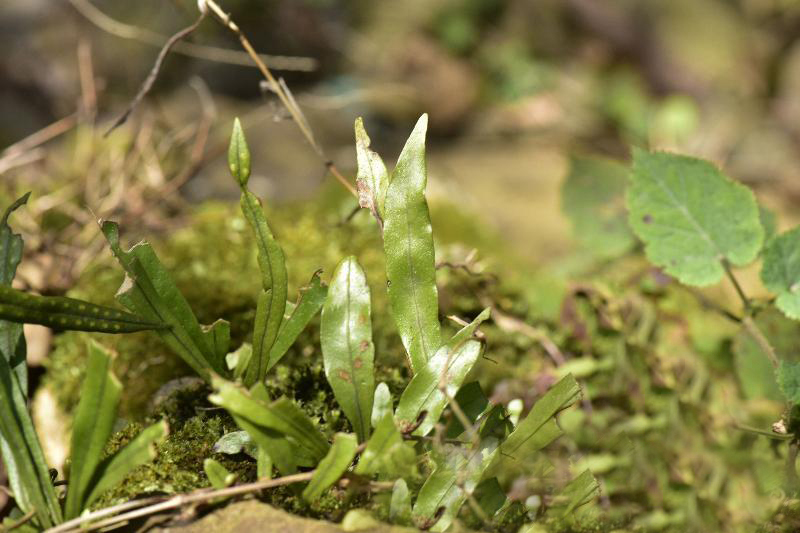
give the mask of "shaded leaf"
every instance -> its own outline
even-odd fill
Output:
[[[77,517],[85,507],[87,497],[91,489],[90,484],[96,469],[102,460],[105,446],[112,433],[122,388],[121,384],[111,372],[112,356],[104,347],[93,341],[89,345],[89,354],[86,377],[81,389],[80,400],[76,411],[71,442],[71,464],[69,476],[69,483],[64,511],[66,520]]]
[[[168,435],[168,427],[166,421],[160,421],[146,428],[124,447],[112,456],[104,459],[96,469],[90,486],[91,490],[85,501],[84,507],[88,507],[107,491],[119,485],[128,475],[135,468],[155,458],[156,454],[156,443],[163,440]]]
[[[734,336],[732,347],[734,368],[739,382],[746,397],[753,399],[768,399],[776,401],[783,401],[783,396],[777,381],[776,370],[769,357],[762,347],[744,327]],[[797,344],[800,343],[800,331],[796,322],[788,318],[775,308],[768,308],[757,315],[754,320],[756,325],[767,337],[778,355],[786,358],[795,353]]]
[[[446,454],[437,460],[436,467],[420,490],[411,515],[416,526],[426,530],[428,526],[431,531],[445,531],[453,522],[466,498],[475,491],[485,472],[496,456],[499,444],[496,439],[491,438],[483,440],[478,447],[470,450],[459,446],[446,445]]]
[[[234,416],[246,420],[252,426],[268,429],[291,438],[297,447],[293,453],[301,457],[303,453],[315,460],[319,460],[327,453],[329,446],[325,438],[305,413],[290,400],[284,397],[270,403],[261,400],[238,385],[216,377],[211,383],[217,391],[209,397],[211,402],[225,409]],[[264,446],[259,440],[254,432],[240,425],[261,446],[271,452],[270,445]],[[277,458],[273,456],[273,460],[277,462]]]
[[[355,472],[360,475],[367,475],[380,474],[389,478],[404,477],[411,475],[414,469],[416,461],[416,454],[412,446],[404,441],[392,418],[391,413],[387,414],[376,427],[362,454],[356,467]]]
[[[258,300],[253,336],[253,355],[245,375],[244,381],[247,386],[263,381],[270,361],[270,351],[276,339],[283,320],[288,289],[288,282],[283,251],[271,232],[265,217],[258,198],[247,190],[243,188],[241,198],[241,209],[254,232],[258,249],[258,261],[261,272],[263,289]]]
[[[580,387],[572,376],[568,375],[555,384],[549,391],[536,402],[530,412],[517,426],[500,447],[502,455],[514,457],[540,449],[559,436],[561,432],[553,418],[557,413],[575,403],[580,398]]]
[[[562,516],[569,516],[578,508],[589,503],[600,494],[600,486],[590,470],[584,470],[582,473],[572,480],[567,485],[558,495],[558,499],[563,502],[558,505],[554,505],[553,510],[558,512]]]
[[[475,498],[483,511],[490,518],[494,517],[499,510],[506,504],[507,500],[506,494],[502,489],[497,478],[493,477],[481,482],[475,490]]]
[[[485,411],[489,404],[488,398],[484,394],[479,382],[474,381],[464,385],[459,389],[454,398],[470,422],[475,423],[479,416]],[[453,417],[447,425],[445,435],[448,438],[456,438],[466,430],[458,418]]]
[[[783,394],[788,402],[793,405],[800,405],[800,363],[794,362],[781,361],[777,371],[777,377],[778,383]]]
[[[231,370],[233,378],[238,380],[243,376],[248,366],[253,352],[251,343],[243,343],[238,349],[226,355],[226,364],[229,370]]]
[[[0,286],[0,318],[19,323],[39,324],[59,330],[69,330],[114,333],[126,333],[139,331],[164,329],[168,327],[165,323],[150,321],[137,315],[109,307],[93,304],[85,301],[64,297],[53,297],[34,295],[5,286]]]
[[[5,357],[0,357],[0,431],[3,435],[2,450],[14,490],[16,504],[25,513],[34,511],[36,524],[43,529],[61,522],[61,508],[50,478],[47,464],[27,408],[27,398],[22,395],[18,376],[13,370]]]
[[[362,118],[358,117],[355,121],[355,133],[358,169],[356,179],[360,207],[369,209],[378,222],[381,228],[383,227],[383,217],[384,205],[389,179],[385,165],[379,155],[370,149],[370,139],[365,131]]]
[[[482,350],[482,343],[470,339],[480,324],[489,317],[490,311],[487,307],[473,322],[456,333],[414,377],[401,395],[395,415],[401,431],[415,426],[424,413],[424,418],[413,434],[425,435],[434,427],[448,402],[448,397],[439,389],[443,372],[445,376],[444,381],[449,396],[454,396],[479,357]]]
[[[784,314],[793,319],[800,319],[800,227],[797,227],[772,239],[767,245],[763,253],[763,264],[761,272],[761,280],[768,289],[778,295],[775,304]]]
[[[257,453],[257,477],[260,479],[268,479],[272,477],[272,472],[273,462],[270,453],[264,448],[258,446]]]
[[[326,298],[328,289],[321,281],[319,272],[315,272],[308,286],[300,290],[300,300],[292,311],[290,316],[282,322],[274,343],[270,350],[269,363],[267,367],[267,371],[278,363],[308,324],[322,307]]]
[[[406,481],[401,478],[396,480],[393,487],[390,505],[390,519],[392,523],[403,525],[407,525],[411,523],[411,502],[410,493]]]
[[[236,480],[236,475],[230,472],[219,462],[211,458],[204,459],[203,465],[204,471],[211,485],[214,489],[221,489],[230,486]]]
[[[562,207],[564,212],[571,221],[575,238],[595,254],[604,257],[612,257],[620,255],[631,249],[635,241],[634,237],[627,222],[624,193],[627,183],[628,167],[618,162],[610,159],[598,157],[571,157],[570,162],[570,170],[562,186]]]
[[[760,223],[758,207],[752,192],[744,186],[731,180],[710,163],[699,159],[664,153],[650,153],[636,149],[634,153],[634,164],[627,198],[630,224],[637,236],[644,241],[646,254],[651,261],[682,282],[690,285],[705,286],[719,281],[724,273],[721,261],[726,260],[737,266],[744,266],[756,258],[763,242],[764,233]]]
[[[0,357],[4,358],[7,363],[11,373],[13,385],[19,389],[21,397],[28,398],[28,377],[26,360],[27,348],[22,323],[0,320]],[[13,233],[8,221],[11,214],[17,209],[26,203],[31,193],[27,193],[12,204],[5,212],[0,223],[0,287],[10,287],[22,257],[23,247],[23,240],[21,235]],[[10,451],[8,441],[0,431],[0,446],[8,475],[9,484],[13,493],[18,494],[24,494],[20,471],[15,463],[15,454]]]
[[[206,380],[210,379],[210,370],[221,374],[225,373],[224,358],[228,350],[217,351],[219,346],[215,339],[215,330],[208,331],[203,330],[185,299],[148,243],[142,241],[126,252],[120,247],[118,225],[106,220],[102,225],[102,230],[116,258],[127,274],[126,278],[116,297],[127,308],[148,320],[168,324],[168,328],[154,331],[169,347]]]
[[[360,442],[364,442],[369,436],[374,393],[374,349],[372,334],[370,293],[365,274],[354,257],[349,257],[340,262],[334,274],[322,312],[320,338],[326,377],[341,408],[353,426]]]
[[[304,499],[310,502],[316,501],[322,494],[326,490],[336,483],[346,471],[354,459],[358,445],[355,435],[342,433],[337,433],[334,437],[333,443],[327,454],[320,462],[314,472],[312,479],[303,491],[302,495]]]
[[[441,345],[441,335],[438,317],[438,295],[435,280],[435,255],[431,224],[425,193],[427,178],[424,143],[427,126],[427,115],[422,115],[401,152],[387,189],[384,212],[384,245],[388,291],[392,314],[408,356],[413,372],[419,372],[434,355]]]

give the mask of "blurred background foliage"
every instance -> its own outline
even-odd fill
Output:
[[[507,495],[534,515],[551,487],[590,466],[604,492],[587,512],[600,530],[687,531],[795,531],[800,525],[800,500],[795,499],[786,448],[741,428],[768,430],[783,410],[771,368],[750,338],[708,308],[708,301],[734,304],[735,294],[723,287],[696,292],[679,287],[643,261],[625,221],[623,193],[630,145],[682,152],[710,159],[755,190],[768,218],[781,230],[800,221],[800,3],[796,0],[434,0],[230,0],[223,3],[260,52],[280,56],[270,63],[291,87],[326,152],[349,177],[354,175],[353,119],[364,115],[374,147],[392,161],[419,113],[430,112],[429,179],[444,314],[471,317],[487,304],[499,311],[486,329],[492,362],[483,362],[480,379],[494,404],[528,408],[558,376],[572,371],[586,389],[582,406],[561,416],[568,436],[549,449],[547,466],[536,463],[500,478]],[[224,201],[236,198],[237,188],[226,171],[224,156],[233,115],[241,115],[254,157],[251,185],[269,207],[274,229],[287,251],[294,289],[319,267],[330,269],[343,254],[358,253],[376,289],[385,283],[375,229],[364,212],[347,221],[355,201],[333,181],[272,94],[261,90],[255,68],[172,53],[150,94],[128,123],[104,138],[103,133],[136,93],[165,39],[197,17],[195,1],[5,0],[0,8],[0,192],[0,206],[26,190],[35,191],[29,208],[14,216],[26,239],[26,258],[19,272],[22,286],[47,294],[72,294],[105,304],[119,283],[93,219],[108,216],[120,221],[130,243],[145,235],[157,244],[201,318],[252,320],[252,280],[237,273],[254,265],[243,223]],[[81,375],[82,335],[56,336],[29,328],[43,423],[74,407],[75,380]],[[149,394],[187,371],[150,341],[117,340],[120,379],[132,385],[123,414],[138,421]],[[758,317],[782,356],[796,357],[800,327],[775,312]],[[236,50],[237,41],[219,25],[207,20],[188,40],[211,48]],[[376,324],[379,361],[400,365],[399,344],[390,322]],[[58,464],[61,428],[50,425],[52,462]],[[758,296],[754,268],[742,276],[746,290]],[[301,363],[315,353],[313,348],[293,355]]]

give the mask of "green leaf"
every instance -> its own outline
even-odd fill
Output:
[[[257,197],[244,188],[241,197],[241,209],[254,232],[258,249],[258,261],[261,272],[263,289],[259,297],[253,336],[253,354],[243,382],[249,386],[264,380],[270,361],[270,351],[275,342],[283,319],[288,289],[288,282],[283,251],[271,232]]]
[[[112,433],[122,388],[121,384],[111,372],[112,356],[107,350],[92,340],[89,344],[89,354],[86,377],[81,390],[80,399],[75,417],[71,442],[71,464],[69,476],[69,484],[64,511],[65,518],[69,520],[78,516],[85,507],[86,497],[91,489],[90,484],[95,471],[102,459],[105,446]]]
[[[483,347],[481,343],[470,339],[480,324],[490,316],[490,310],[487,308],[470,324],[456,333],[414,377],[401,395],[395,415],[398,424],[402,431],[415,426],[424,413],[424,418],[415,431],[415,435],[425,435],[434,427],[448,402],[448,397],[438,388],[444,372],[446,387],[449,396],[454,396],[479,357]]]
[[[328,289],[321,281],[319,272],[315,272],[308,286],[300,290],[300,300],[293,310],[290,316],[282,323],[270,352],[267,372],[278,363],[308,324],[322,307],[326,298]]]
[[[447,445],[445,454],[437,460],[436,467],[420,490],[412,514],[413,522],[421,529],[429,529],[433,531],[444,531],[450,527],[467,497],[474,493],[485,472],[496,456],[499,444],[495,438],[483,440],[477,448],[470,450],[460,446]]]
[[[272,475],[273,462],[270,453],[264,448],[258,446],[257,453],[257,479],[269,479]]]
[[[379,155],[370,149],[370,139],[365,131],[362,118],[358,117],[355,121],[355,133],[358,169],[356,179],[360,207],[368,208],[376,219],[381,227],[383,227],[383,218],[384,206],[389,179],[386,167]]]
[[[234,383],[215,377],[211,383],[217,392],[208,397],[211,402],[224,408],[236,417],[243,419],[253,426],[268,429],[291,438],[296,446],[295,454],[304,454],[318,461],[327,453],[329,446],[325,438],[305,413],[290,400],[284,397],[269,403],[258,398],[255,392],[249,392]],[[246,427],[242,427],[261,446],[271,452],[271,448],[262,444],[255,433]]]
[[[311,480],[302,493],[303,498],[310,502],[316,501],[322,494],[326,490],[338,482],[353,461],[358,447],[358,442],[354,434],[337,433],[334,437],[333,443],[327,454],[320,462],[315,470]]]
[[[148,243],[142,241],[126,252],[121,249],[119,241],[119,229],[116,223],[105,221],[102,225],[102,230],[116,258],[127,274],[124,282],[116,298],[127,308],[148,320],[168,324],[168,328],[156,330],[157,335],[204,379],[210,380],[210,370],[220,374],[225,374],[225,356],[228,350],[221,350],[216,338],[216,329],[220,323],[213,329],[203,331],[189,305]]]
[[[249,434],[245,431],[233,431],[222,436],[214,445],[212,449],[213,453],[221,453],[230,455],[234,455],[240,453],[244,453],[255,459],[257,458],[258,447]]]
[[[769,290],[777,294],[776,305],[786,316],[796,320],[800,319],[800,227],[797,227],[770,240],[763,253],[763,264],[761,272],[761,280]]]
[[[369,436],[374,393],[374,349],[372,334],[370,292],[364,272],[354,257],[348,257],[339,263],[333,276],[321,317],[320,340],[326,377],[340,406],[352,425],[360,442],[366,441]]]
[[[521,420],[514,430],[500,446],[501,455],[508,457],[514,457],[521,458],[522,455],[539,450],[561,435],[561,431],[553,418],[557,413],[575,403],[580,398],[580,387],[572,376],[568,375],[555,384],[545,395],[538,400],[525,418]]]
[[[481,508],[488,517],[493,518],[497,513],[507,502],[507,497],[496,477],[492,477],[481,482],[475,490],[475,498]]]
[[[356,474],[363,475],[380,474],[389,478],[406,477],[413,473],[416,461],[416,454],[412,446],[404,441],[392,418],[391,413],[387,414],[376,427],[362,454],[355,470]]]
[[[759,220],[759,210],[752,192],[744,186],[731,180],[710,163],[699,159],[664,153],[650,153],[636,149],[634,153],[634,164],[627,199],[630,224],[637,236],[644,242],[646,254],[651,261],[685,284],[703,286],[718,282],[724,274],[722,260],[727,261],[736,266],[744,266],[755,259],[763,243],[764,233]]]
[[[388,414],[393,414],[393,401],[391,393],[388,386],[384,381],[378,384],[375,390],[374,395],[373,407],[371,415],[371,424],[374,429],[384,418]]]
[[[12,384],[19,389],[21,397],[28,398],[28,376],[26,360],[27,349],[22,323],[0,320],[0,356],[6,361],[11,373]],[[0,223],[0,287],[10,287],[22,257],[23,247],[23,240],[20,234],[14,234],[8,223],[8,219],[13,212],[27,202],[31,193],[27,193],[12,204],[5,212]],[[9,483],[14,494],[25,494],[19,469],[15,463],[15,454],[10,451],[8,441],[0,431],[0,449],[5,460]]]
[[[88,508],[93,503],[105,492],[117,486],[137,467],[154,459],[156,455],[156,444],[166,438],[168,431],[168,427],[166,421],[160,421],[146,428],[124,447],[110,457],[103,460],[95,470],[90,486],[91,490],[85,500],[84,508]]]
[[[246,187],[251,173],[251,159],[249,149],[238,116],[234,121],[233,128],[228,153],[228,163],[230,172],[237,181],[241,187]]]
[[[214,489],[221,489],[230,486],[236,480],[236,475],[230,472],[219,462],[211,458],[204,459],[203,465],[204,471],[211,485]]]
[[[616,257],[631,249],[635,241],[627,222],[624,194],[627,183],[628,170],[626,166],[613,160],[599,157],[571,157],[570,170],[562,186],[562,209],[572,223],[575,238],[595,254],[602,257]]]
[[[229,370],[231,370],[233,378],[238,380],[241,379],[249,365],[253,350],[251,343],[243,343],[238,349],[226,355],[226,364]]]
[[[0,433],[2,433],[2,451],[14,491],[16,503],[24,513],[35,512],[37,525],[42,529],[50,527],[62,521],[61,509],[54,488],[50,479],[48,468],[37,436],[27,409],[27,399],[23,394],[18,375],[13,371],[6,357],[0,357]]]
[[[390,519],[393,524],[407,525],[411,523],[411,502],[410,493],[406,481],[401,478],[396,480],[393,487],[390,505]]]
[[[777,225],[777,216],[774,211],[760,204],[759,205],[759,217],[762,227],[764,230],[764,240],[765,246],[774,237],[777,235],[778,228]]]
[[[0,318],[19,323],[39,324],[59,330],[69,330],[114,333],[124,333],[168,328],[167,324],[150,321],[140,316],[116,309],[66,297],[48,297],[31,294],[5,286],[0,286]]]
[[[402,150],[387,190],[384,213],[384,246],[389,299],[393,316],[414,373],[419,372],[434,355],[441,345],[441,335],[438,317],[438,295],[435,280],[435,253],[429,212],[425,196],[427,177],[424,142],[428,116],[422,115]]]
[[[787,401],[793,405],[800,405],[800,363],[794,362],[781,361],[777,371],[777,378],[779,386]]]
[[[552,507],[551,511],[557,511],[563,517],[570,516],[576,509],[589,503],[600,494],[600,487],[596,479],[589,470],[585,470],[568,484],[558,495],[558,499],[563,502]]]

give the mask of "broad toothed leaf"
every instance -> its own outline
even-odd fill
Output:
[[[763,253],[763,264],[761,272],[761,280],[769,290],[777,294],[776,305],[786,316],[796,320],[800,319],[800,227],[797,227],[770,240]]]
[[[759,209],[752,192],[744,186],[727,177],[711,163],[699,159],[665,153],[650,153],[636,149],[634,153],[634,163],[627,198],[630,224],[637,236],[644,241],[646,254],[651,261],[685,284],[703,286],[718,282],[724,274],[723,259],[738,267],[746,265],[757,257],[765,236],[759,218]]]

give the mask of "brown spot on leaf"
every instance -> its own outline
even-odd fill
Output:
[[[360,352],[363,352],[369,349],[370,343],[366,340],[364,340],[359,344],[359,348]]]
[[[646,224],[648,224],[652,222],[652,216],[649,214],[645,214],[642,219],[642,221]]]
[[[343,370],[339,370],[338,373],[339,378],[349,383],[351,380],[350,375],[347,371]]]
[[[354,361],[353,365],[355,369],[359,369],[363,366],[363,362],[361,358],[360,357],[356,357],[354,360]]]

